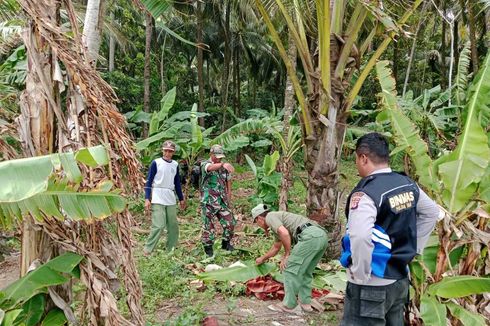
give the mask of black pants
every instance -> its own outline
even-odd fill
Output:
[[[371,286],[359,285],[348,282],[347,285],[344,303],[344,312],[341,326],[355,326],[360,325],[364,326],[385,325],[400,326],[404,325],[403,316],[405,304],[408,302],[409,278],[405,278],[389,285],[383,286]]]

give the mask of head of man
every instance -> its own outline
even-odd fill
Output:
[[[225,157],[223,147],[220,145],[213,145],[210,150],[210,158],[213,163],[220,163],[222,159],[223,158]]]
[[[374,132],[364,135],[357,140],[356,147],[356,166],[360,176],[365,177],[369,175],[376,170],[389,167],[389,148],[387,140],[383,135]]]
[[[168,140],[164,142],[162,146],[163,158],[167,160],[171,160],[173,155],[174,155],[176,146],[175,143],[169,140]]]
[[[267,205],[263,204],[259,204],[253,208],[251,213],[254,223],[257,223],[260,227],[266,231],[267,231],[268,228],[265,219],[270,209]]]

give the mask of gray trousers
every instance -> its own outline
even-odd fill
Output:
[[[347,285],[344,303],[344,312],[341,326],[355,326],[359,325],[366,326],[379,326],[384,325],[401,326],[405,324],[403,318],[405,305],[408,301],[409,282],[407,277],[385,286],[371,286],[359,285],[348,282]]]

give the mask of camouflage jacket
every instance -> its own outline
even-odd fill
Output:
[[[222,168],[218,170],[214,171],[206,172],[206,164],[212,164],[211,160],[206,160],[201,163],[201,204],[205,204],[215,206],[220,206],[227,209],[228,203],[227,205],[226,185],[227,181],[231,179],[231,175],[226,169]]]

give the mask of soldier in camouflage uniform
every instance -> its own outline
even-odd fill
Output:
[[[230,209],[231,191],[231,175],[234,171],[233,166],[229,163],[220,162],[225,156],[222,146],[218,145],[212,145],[210,152],[210,159],[202,162],[201,167],[202,180],[201,181],[201,212],[203,223],[202,241],[206,255],[209,257],[213,257],[213,245],[215,238],[215,226],[214,221],[218,220],[223,229],[222,249],[230,251],[234,249],[230,242],[233,236],[236,221]]]

